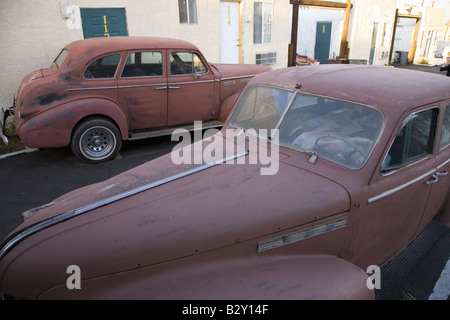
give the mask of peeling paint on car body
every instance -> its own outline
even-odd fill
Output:
[[[169,126],[183,126],[194,121],[207,121],[219,119],[221,105],[228,97],[241,91],[246,84],[239,82],[232,86],[223,87],[221,78],[229,76],[250,78],[259,73],[270,70],[268,66],[248,65],[240,65],[214,66],[209,64],[196,46],[186,41],[174,39],[150,37],[112,37],[79,40],[68,44],[61,52],[67,55],[61,62],[57,58],[49,68],[37,70],[26,76],[20,84],[15,105],[15,123],[19,137],[26,146],[37,148],[63,147],[70,143],[74,128],[85,119],[94,116],[112,120],[121,132],[122,139],[126,140],[133,135],[133,130],[149,131]],[[163,55],[162,64],[164,73],[159,76],[122,77],[122,73],[129,55],[137,52],[159,52]],[[174,75],[170,74],[170,62],[169,55],[173,52],[191,52],[199,57],[207,69],[198,78],[196,74]],[[117,55],[119,60],[113,77],[103,78],[86,78],[85,72],[90,64],[103,57]],[[89,112],[84,108],[80,109],[80,100],[89,105],[96,101],[102,101]],[[221,120],[227,116],[222,113]],[[172,87],[180,88],[174,91]],[[44,133],[41,128],[46,128]]]
[[[41,207],[29,210],[28,218],[10,234],[0,246],[0,291],[11,297],[29,299],[341,299],[374,299],[374,288],[369,287],[368,266],[380,265],[405,247],[434,217],[450,222],[449,199],[450,139],[440,146],[439,138],[450,132],[442,115],[449,115],[450,105],[449,78],[384,67],[321,65],[274,70],[254,77],[241,95],[224,127],[213,137],[224,145],[231,141],[236,150],[230,157],[237,162],[228,163],[225,157],[214,163],[174,163],[170,153],[107,180],[72,191]],[[282,102],[291,102],[279,125],[281,131],[290,119],[296,126],[310,121],[308,131],[322,120],[335,135],[337,121],[346,129],[367,125],[377,126],[372,149],[367,154],[368,159],[355,169],[318,154],[311,162],[311,153],[281,140],[279,145],[257,141],[238,142],[233,140],[233,129],[247,130],[235,120],[243,107],[260,108],[253,100],[255,90],[264,88]],[[403,137],[404,120],[415,119],[418,114],[430,114],[430,122],[435,130],[425,131],[434,147],[399,168],[393,166],[388,173],[383,171],[386,159],[397,136]],[[256,155],[271,154],[279,150],[279,170],[274,175],[260,175],[262,163],[251,164],[249,160]],[[70,290],[66,284],[66,267],[74,264],[81,268],[81,290]],[[215,142],[205,139],[183,148],[194,159]],[[326,117],[315,118],[311,110],[325,113]],[[350,130],[348,135],[368,132]],[[353,119],[361,111],[371,111]],[[254,121],[255,115],[244,120]],[[294,96],[286,100],[286,93]]]

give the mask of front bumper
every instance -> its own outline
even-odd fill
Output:
[[[6,121],[10,116],[14,116],[14,107],[4,110],[0,105],[0,137],[5,145],[8,145],[8,138],[16,137],[18,135],[15,135],[7,134],[5,124],[6,126]]]

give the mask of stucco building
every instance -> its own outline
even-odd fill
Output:
[[[220,0],[155,0],[149,1],[126,0],[0,0],[0,57],[3,71],[0,80],[0,107],[10,107],[22,78],[31,71],[49,66],[63,47],[70,42],[88,37],[126,35],[131,36],[152,36],[178,38],[193,42],[210,62],[237,63],[256,63],[267,64],[276,69],[290,65],[290,57],[297,54],[320,59],[322,63],[327,63],[329,59],[345,58],[352,63],[364,63],[380,65],[389,64],[393,50],[393,38],[396,25],[397,1],[387,0]],[[427,11],[414,6],[413,13],[422,10],[421,32],[416,34],[417,55],[435,54],[438,50],[440,37],[448,39],[448,15],[436,3],[449,1],[407,0],[397,0],[402,10],[411,2],[420,2]],[[293,44],[294,8],[296,2],[298,9],[295,45]],[[406,47],[411,42],[406,39]]]
[[[248,0],[235,1],[205,0],[155,0],[149,1],[127,0],[71,0],[67,1],[51,0],[2,0],[0,6],[0,26],[2,30],[0,37],[0,56],[4,73],[0,80],[0,105],[5,108],[10,106],[22,78],[31,71],[49,66],[63,47],[70,42],[88,37],[124,35],[133,36],[150,36],[180,38],[194,43],[210,62],[241,63],[260,63],[269,64],[274,68],[286,67],[287,63],[287,54],[289,39],[289,0],[266,0],[262,1]]]

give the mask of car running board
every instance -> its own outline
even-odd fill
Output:
[[[135,140],[165,136],[171,135],[176,129],[184,129],[191,132],[199,130],[205,130],[215,128],[220,128],[223,126],[223,122],[214,120],[216,121],[208,121],[202,122],[200,127],[196,124],[193,123],[189,125],[185,126],[165,127],[165,128],[153,130],[136,132],[131,133],[129,140]]]

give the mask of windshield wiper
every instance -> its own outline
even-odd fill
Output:
[[[313,164],[317,161],[318,157],[318,154],[316,152],[308,150],[298,150],[301,152],[306,154],[310,156],[309,160],[308,161],[308,162]]]

